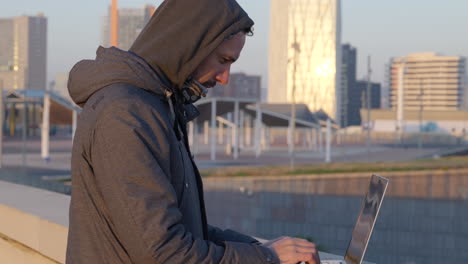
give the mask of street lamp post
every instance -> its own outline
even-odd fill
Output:
[[[292,172],[295,168],[295,152],[294,148],[295,140],[296,115],[295,94],[296,86],[297,56],[300,52],[300,46],[298,42],[297,41],[297,36],[296,27],[294,30],[294,42],[291,47],[292,47],[294,51],[293,64],[293,82],[291,96],[292,102],[291,107],[290,140],[290,169]]]
[[[371,105],[371,72],[372,74],[371,65],[371,58],[372,57],[368,56],[368,67],[367,86],[366,99],[367,119],[367,127],[366,125],[367,133],[366,145],[368,161],[370,158],[370,151],[371,137],[370,133],[371,127],[370,115]]]
[[[27,163],[27,148],[26,144],[27,138],[27,119],[28,115],[27,110],[28,112],[27,103],[27,98],[26,89],[25,92],[23,96],[23,106],[22,125],[22,165],[23,169],[26,169]]]
[[[398,140],[401,145],[402,142],[402,135],[404,131],[404,76],[407,70],[406,61],[402,61],[398,68],[398,84],[397,105],[397,126]]]
[[[50,152],[49,145],[50,137],[49,133],[50,127],[50,95],[48,91],[46,91],[44,95],[43,102],[42,124],[41,131],[41,156],[46,162],[50,160]]]
[[[419,116],[418,114],[419,120],[419,131],[418,144],[418,148],[421,152],[422,148],[422,141],[423,125],[422,121],[423,107],[423,81],[424,80],[420,79],[420,84],[419,103],[420,104],[419,111]]]

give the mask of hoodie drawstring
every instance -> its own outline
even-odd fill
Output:
[[[167,90],[166,89],[165,94],[166,98],[168,102],[170,109],[171,124],[174,125],[175,121],[175,113],[173,103],[171,98],[173,93],[171,91]]]
[[[170,108],[170,112],[171,122],[175,133],[178,140],[179,142],[182,138],[182,133],[179,122],[180,122],[178,116],[174,107],[174,104],[172,98],[173,93],[170,91],[166,90],[165,95],[166,93],[166,98],[168,102]]]

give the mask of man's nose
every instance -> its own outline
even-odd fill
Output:
[[[216,81],[222,85],[224,85],[228,84],[229,80],[230,71],[230,67],[229,67],[222,72],[217,75],[216,76]]]

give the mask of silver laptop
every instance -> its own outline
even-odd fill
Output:
[[[361,264],[363,260],[380,208],[388,185],[389,180],[377,175],[372,175],[367,193],[363,201],[361,209],[353,231],[351,239],[348,246],[344,260],[322,258],[321,264]]]

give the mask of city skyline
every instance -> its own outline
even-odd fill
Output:
[[[88,0],[75,2],[52,0],[7,0],[0,8],[0,246],[0,263],[66,264],[76,260],[85,263],[258,263],[277,263],[289,258],[292,263],[338,263],[411,264],[468,263],[468,37],[466,33],[468,1],[412,0]],[[245,14],[235,1],[250,15],[256,26]],[[240,37],[234,33],[249,32]],[[209,79],[219,80],[211,85]]]
[[[446,3],[442,5],[440,1],[432,0],[427,1],[417,0],[409,2],[401,0],[387,2],[374,2],[370,0],[342,1],[343,28],[342,43],[350,43],[358,49],[358,78],[363,78],[366,73],[366,59],[368,55],[372,55],[373,81],[384,82],[384,76],[385,66],[392,57],[400,57],[411,53],[432,51],[451,56],[468,56],[468,37],[460,34],[468,25],[464,10],[468,10],[468,2],[461,1]],[[48,82],[52,81],[57,72],[68,72],[76,62],[82,59],[94,58],[96,49],[100,41],[100,26],[101,17],[106,14],[110,1],[97,1],[83,0],[79,6],[74,7],[75,12],[63,12],[69,9],[69,2],[54,0],[48,0],[46,5],[42,2],[34,2],[23,0],[19,0],[4,5],[0,11],[0,17],[11,17],[23,15],[35,15],[42,11],[49,20],[48,53]],[[255,35],[248,40],[242,56],[238,62],[233,67],[232,72],[244,72],[248,74],[258,74],[262,76],[262,88],[265,88],[268,78],[268,49],[270,0],[251,1],[245,0],[239,0],[239,2],[256,22]],[[120,7],[140,7],[146,4],[158,5],[162,1],[120,0]]]

